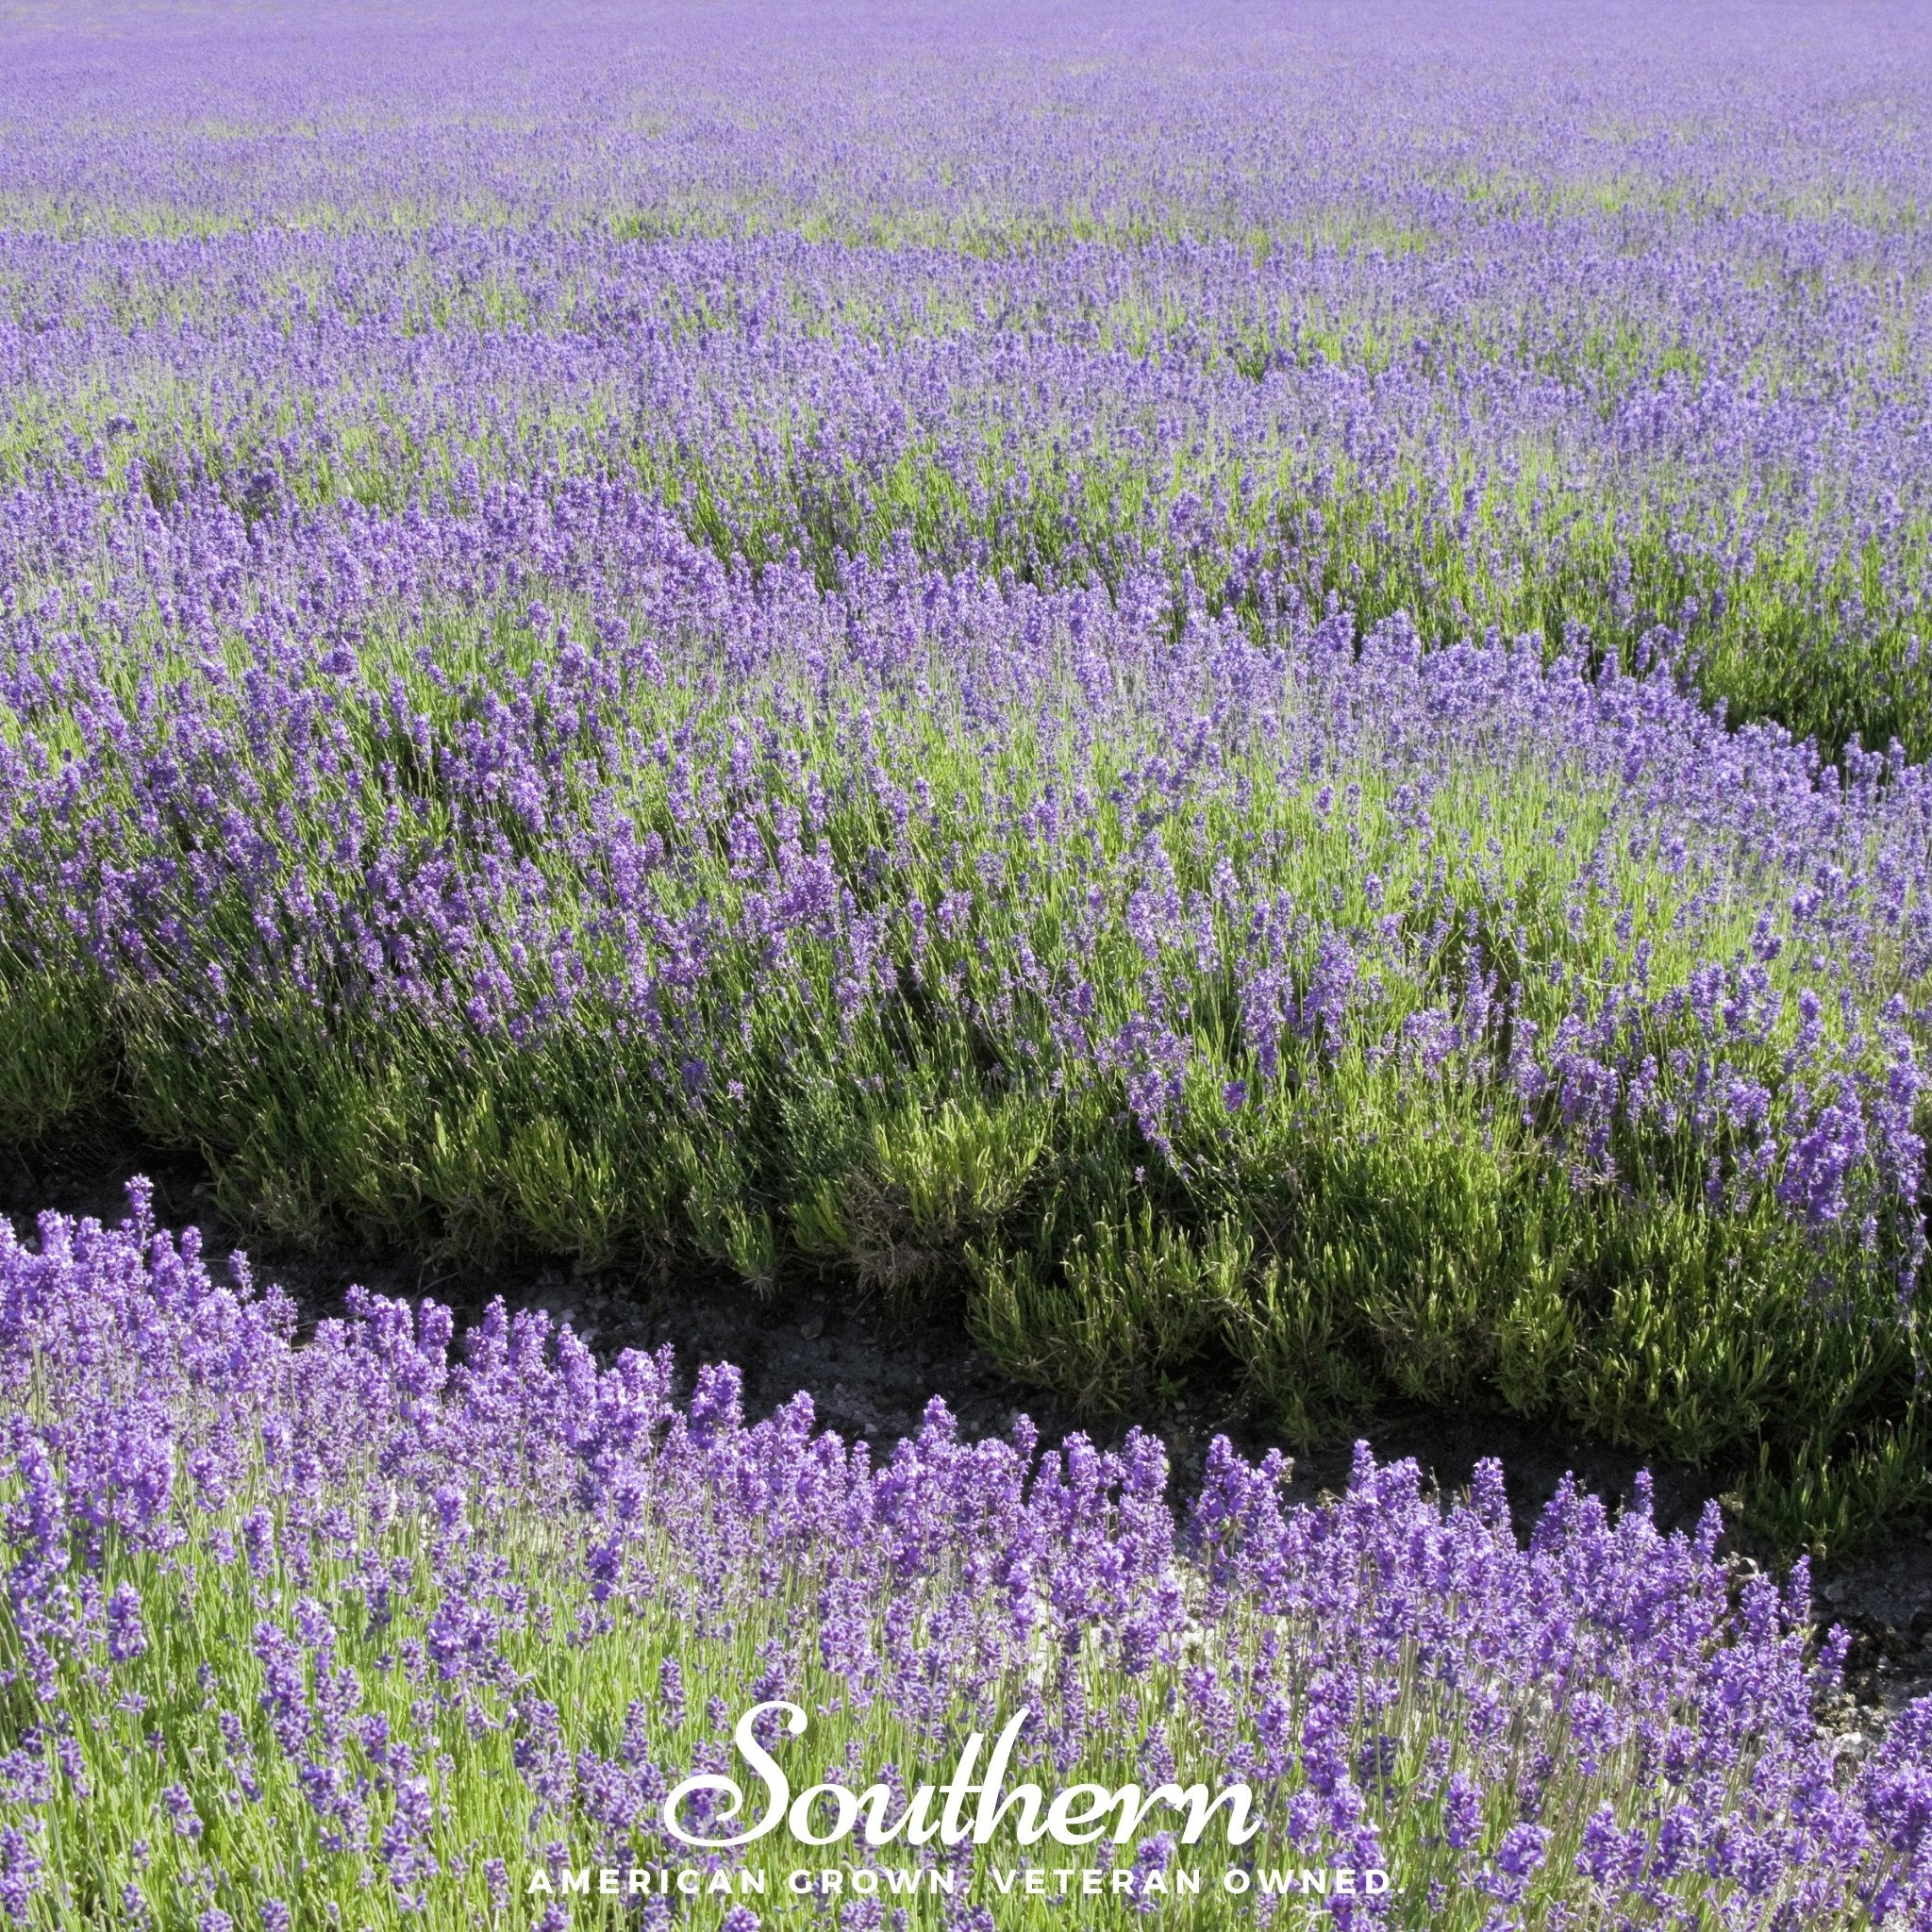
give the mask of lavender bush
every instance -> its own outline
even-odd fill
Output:
[[[1749,1463],[1774,1529],[1828,1543],[1917,1492],[1932,779],[1897,758],[1826,765],[1774,726],[1727,732],[1659,669],[1640,680],[1524,642],[1426,651],[1399,618],[1363,637],[1262,574],[1257,621],[1174,602],[1158,574],[1108,597],[855,562],[831,592],[800,568],[727,569],[635,494],[587,484],[537,503],[501,491],[436,518],[328,512],[253,525],[217,504],[164,516],[139,495],[95,532],[124,631],[66,628],[52,602],[13,628],[0,849],[15,1131],[122,1101],[149,1135],[207,1149],[233,1210],[296,1237],[342,1223],[382,1241],[712,1262],[760,1284],[783,1265],[826,1265],[903,1294],[963,1284],[979,1335],[1007,1362],[1108,1407],[1204,1358],[1229,1359],[1291,1429],[1310,1430],[1377,1385],[1422,1397],[1486,1394],[1711,1465]]]
[[[1784,1589],[1719,1563],[1715,1507],[1690,1539],[1563,1488],[1525,1547],[1515,1540],[1494,1463],[1450,1507],[1361,1449],[1344,1498],[1285,1510],[1278,1457],[1252,1466],[1217,1442],[1201,1493],[1175,1514],[1158,1443],[1136,1432],[1112,1455],[1077,1437],[1043,1455],[1024,1424],[1007,1441],[961,1441],[941,1403],[886,1461],[815,1427],[808,1397],[747,1424],[734,1370],[708,1366],[679,1405],[669,1357],[628,1353],[602,1371],[568,1329],[494,1307],[451,1358],[448,1311],[352,1293],[349,1315],[294,1347],[291,1303],[209,1271],[193,1238],[156,1231],[140,1184],[120,1228],[45,1214],[31,1246],[0,1228],[0,1363],[8,1411],[0,1704],[13,1746],[0,1765],[0,1903],[17,1923],[246,1925],[551,1924],[679,1924],[974,1926],[1050,1924],[1265,1924],[1319,1910],[1341,1925],[1894,1927],[1932,1924],[1932,1704],[1911,1706],[1861,1764],[1817,1728],[1813,1702],[1835,1686],[1843,1633],[1813,1650],[1803,1563]],[[965,1740],[1027,1713],[1004,1787],[1245,1785],[1261,1829],[1238,1851],[1185,1830],[1182,1807],[1075,1852],[1016,1843],[1024,1802],[980,1845],[963,1830],[810,1850],[773,1839],[696,1853],[666,1833],[666,1796],[696,1775],[678,1816],[694,1839],[745,1831],[712,1797],[741,1714],[768,1702],[798,1706],[806,1734],[762,1733],[797,1791],[814,1777],[876,1794],[883,1825],[958,1761]],[[698,1896],[570,1897],[570,1874],[692,1872]],[[1028,1864],[1070,1870],[1075,1896],[1054,1906],[999,1881]]]
[[[1768,1537],[1833,1548],[1928,1494],[1923,1379],[1932,690],[1921,655],[1927,525],[1924,23],[1915,12],[1814,8],[1769,37],[1753,10],[1407,6],[1365,25],[1192,9],[816,9],[810,22],[746,4],[713,12],[125,12],[11,20],[0,258],[0,1137],[108,1129],[202,1153],[231,1218],[262,1230],[737,1274],[818,1269],[905,1297],[954,1295],[999,1359],[1101,1409],[1205,1374],[1300,1439],[1379,1394],[1507,1404],[1735,1476]]]

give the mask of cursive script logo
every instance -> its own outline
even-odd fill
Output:
[[[800,1706],[773,1700],[743,1713],[733,1731],[734,1749],[764,1790],[758,1822],[718,1837],[688,1830],[680,1820],[691,1800],[705,1794],[717,1801],[709,1822],[729,1827],[745,1816],[746,1790],[734,1778],[716,1773],[690,1776],[664,1798],[663,1823],[674,1838],[688,1845],[718,1849],[752,1843],[784,1825],[797,1843],[829,1846],[859,1835],[866,1846],[878,1847],[903,1838],[908,1845],[988,1843],[1010,1816],[1018,1843],[1030,1846],[1044,1839],[1064,1846],[1089,1845],[1108,1835],[1124,1845],[1157,1807],[1184,1815],[1179,1842],[1194,1845],[1219,1810],[1229,1845],[1243,1845],[1260,1830],[1248,1785],[1235,1782],[1212,1796],[1205,1784],[1162,1784],[1144,1793],[1137,1783],[1111,1788],[1087,1782],[1061,1789],[1049,1800],[1035,1783],[1005,1788],[1011,1754],[1029,1711],[1022,1707],[1001,1730],[980,1772],[985,1735],[973,1731],[947,1782],[919,1785],[891,1817],[895,1795],[880,1783],[857,1793],[841,1783],[818,1782],[794,1793],[785,1772],[758,1739],[760,1720],[775,1715],[791,1739],[803,1735],[808,1720]]]

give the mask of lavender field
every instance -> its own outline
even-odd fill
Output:
[[[138,1190],[120,1229],[42,1216],[32,1250],[0,1237],[0,1374],[15,1411],[8,1594],[8,1824],[0,1827],[0,1904],[24,1924],[228,1926],[542,1924],[757,1925],[1289,1925],[1924,1926],[1932,1916],[1932,1699],[1909,1707],[1862,1763],[1812,1721],[1843,1644],[1812,1645],[1803,1563],[1786,1586],[1726,1574],[1715,1505],[1690,1539],[1565,1489],[1520,1546],[1492,1462],[1453,1510],[1422,1496],[1413,1463],[1380,1468],[1362,1445],[1345,1498],[1285,1513],[1275,1457],[1255,1466],[1219,1444],[1202,1491],[1175,1515],[1159,1443],[1135,1431],[1116,1456],[1078,1437],[1042,1456],[1032,1432],[966,1444],[940,1402],[888,1458],[817,1429],[807,1396],[747,1427],[734,1370],[707,1368],[685,1405],[671,1400],[672,1360],[631,1352],[604,1372],[569,1332],[495,1306],[451,1363],[447,1311],[365,1297],[297,1349],[287,1297],[211,1276],[193,1240],[156,1230]],[[958,1811],[913,1793],[1021,1713],[1029,1720],[1005,1779]],[[730,1740],[764,1706],[782,1706],[752,1732],[790,1768],[789,1841]],[[1186,1786],[1251,1792],[1257,1828],[1244,1842],[1183,1800]],[[1025,1864],[1097,1874],[1099,1882],[1039,1906],[999,1884]],[[1084,1795],[1074,1836],[1041,1841],[1055,1785]],[[1004,1834],[974,1841],[981,1806],[1013,1801]],[[572,1894],[567,1875],[609,1870],[617,1896]]]
[[[1700,1472],[1761,1553],[1867,1548],[1932,1508],[1926,1136],[1932,1125],[1932,18],[1911,5],[1079,6],[283,8],[226,1],[0,11],[0,1149],[128,1151],[200,1163],[226,1230],[269,1255],[338,1246],[769,1291],[803,1280],[946,1324],[1109,1439],[1183,1387],[1289,1450],[1341,1440],[1391,1403],[1543,1422]],[[1819,1724],[1844,1654],[1790,1580],[1742,1580],[1713,1512],[1692,1539],[1566,1491],[1522,1547],[1492,1469],[1453,1504],[1362,1450],[1347,1495],[1309,1511],[1223,1443],[1200,1494],[1172,1500],[1158,1442],[965,1442],[941,1408],[894,1452],[816,1432],[808,1403],[747,1422],[733,1371],[586,1348],[498,1310],[456,1351],[450,1314],[366,1296],[301,1342],[292,1304],[155,1225],[140,1190],[121,1230],[50,1215],[0,1244],[8,1575],[0,1648],[0,1908],[41,1926],[889,1925],[1932,1926],[1932,1711],[1914,1707],[1856,1764]],[[1011,1776],[1089,1790],[1251,1787],[1261,1836],[1196,1862],[1174,1806],[1107,1836],[1098,1894],[1028,1899],[1012,1839],[679,1849],[662,1811],[673,1786],[724,1775],[742,1712],[777,1703],[756,1734],[798,1774],[908,1799],[1025,1705]],[[571,1896],[563,1874],[684,1858],[704,1888]],[[1386,1890],[1266,1890],[1265,1873],[1379,1873]],[[801,1857],[841,1888],[786,1893]]]

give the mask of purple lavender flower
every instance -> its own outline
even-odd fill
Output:
[[[1164,1887],[1156,1887],[1151,1883],[1157,1876],[1166,1874],[1172,1863],[1176,1842],[1172,1833],[1162,1832],[1141,1843],[1135,1854],[1129,1895],[1135,1912],[1144,1915],[1158,1911]]]
[[[124,1663],[137,1660],[147,1652],[147,1640],[142,1618],[140,1593],[132,1583],[125,1582],[117,1586],[108,1603],[107,1616],[108,1655],[115,1663]]]
[[[39,1890],[45,1871],[44,1861],[27,1831],[15,1824],[0,1825],[0,1907],[15,1922],[25,1922],[29,1917],[32,1900]]]
[[[192,1795],[184,1786],[177,1783],[166,1787],[161,1794],[161,1802],[169,1815],[175,1834],[192,1841],[199,1840],[203,1833],[204,1826]]]
[[[1476,1843],[1483,1830],[1481,1793],[1475,1784],[1460,1771],[1451,1774],[1443,1796],[1443,1826],[1445,1841],[1454,1849],[1461,1851]]]

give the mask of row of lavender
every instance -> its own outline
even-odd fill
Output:
[[[568,1330],[495,1307],[452,1357],[449,1312],[365,1296],[298,1348],[287,1298],[210,1274],[193,1239],[155,1230],[141,1184],[120,1229],[45,1214],[31,1246],[0,1225],[0,1374],[9,1406],[0,1698],[14,1745],[0,1762],[0,1905],[17,1924],[254,1927],[608,1924],[878,1928],[1081,1925],[1330,1924],[1435,1928],[1918,1928],[1932,1924],[1932,1705],[1911,1706],[1863,1760],[1811,1715],[1836,1686],[1843,1633],[1814,1647],[1805,1579],[1726,1574],[1714,1507],[1690,1539],[1656,1528],[1645,1493],[1618,1520],[1566,1484],[1522,1546],[1493,1462],[1453,1507],[1424,1498],[1413,1464],[1378,1467],[1363,1447],[1343,1498],[1285,1510],[1277,1458],[1252,1466],[1217,1442],[1201,1492],[1176,1513],[1159,1444],[1136,1433],[1113,1455],[1077,1436],[1043,1454],[1024,1423],[1008,1441],[961,1441],[941,1403],[886,1461],[815,1426],[806,1396],[748,1425],[732,1369],[707,1367],[680,1407],[668,1353],[598,1366]]]
[[[348,499],[393,508],[474,484],[617,478],[661,498],[723,558],[804,558],[828,581],[841,556],[910,535],[928,563],[1116,587],[1147,559],[1240,607],[1261,565],[1374,620],[1405,608],[1432,643],[1493,625],[1560,646],[1574,627],[1633,665],[1649,640],[1694,662],[1706,694],[1821,739],[1932,756],[1932,685],[1924,675],[1929,403],[1924,22],[1809,12],[1781,40],[1628,7],[1460,18],[1410,4],[1381,27],[1074,8],[1014,39],[998,11],[820,12],[809,34],[758,7],[638,23],[588,10],[525,36],[514,9],[468,7],[447,35],[397,16],[323,45],[273,8],[204,27],[98,10],[95,34],[9,29],[19,73],[0,207],[1,478],[29,487],[135,479],[159,502],[208,476],[247,515]]]
[[[1177,243],[992,262],[930,250],[854,250],[799,242],[625,243],[458,229],[401,242],[351,236],[11,245],[25,326],[10,331],[12,379],[34,403],[3,454],[30,483],[134,476],[158,500],[203,475],[251,514],[347,497],[393,508],[472,479],[619,476],[667,499],[694,537],[756,560],[800,551],[827,577],[841,556],[909,532],[929,562],[1012,570],[1037,582],[1110,582],[1147,557],[1239,606],[1258,561],[1375,615],[1407,607],[1437,640],[1494,625],[1559,641],[1575,627],[1631,660],[1646,636],[1669,630],[1712,694],[1827,739],[1932,750],[1923,664],[1926,551],[1926,322],[1897,295],[1736,260],[1712,273],[1701,234],[1625,254],[1559,225],[1488,242],[1481,275],[1446,275],[1434,250],[1388,258],[1333,246],[1256,259],[1241,246]],[[1550,261],[1592,253],[1580,277],[1551,284]]]
[[[288,1237],[347,1227],[383,1241],[726,1267],[753,1283],[805,1264],[913,1295],[963,1285],[978,1336],[1012,1368],[1108,1407],[1204,1363],[1229,1362],[1285,1427],[1307,1431],[1380,1388],[1435,1400],[1481,1394],[1710,1466],[1750,1466],[1772,1534],[1830,1543],[1918,1494],[1932,933],[1932,775],[1894,756],[1827,764],[1775,727],[1725,730],[1661,666],[1640,679],[1526,642],[1427,651],[1400,618],[1366,635],[1259,570],[1252,612],[1211,615],[1156,570],[1102,591],[1045,591],[923,569],[909,544],[824,591],[802,567],[724,568],[665,510],[615,485],[555,484],[399,517],[345,509],[248,521],[208,490],[163,513],[136,489],[104,511],[77,491],[41,506],[86,602],[44,584],[0,626],[0,1117],[16,1141],[125,1108],[148,1136],[205,1150],[231,1211]]]

